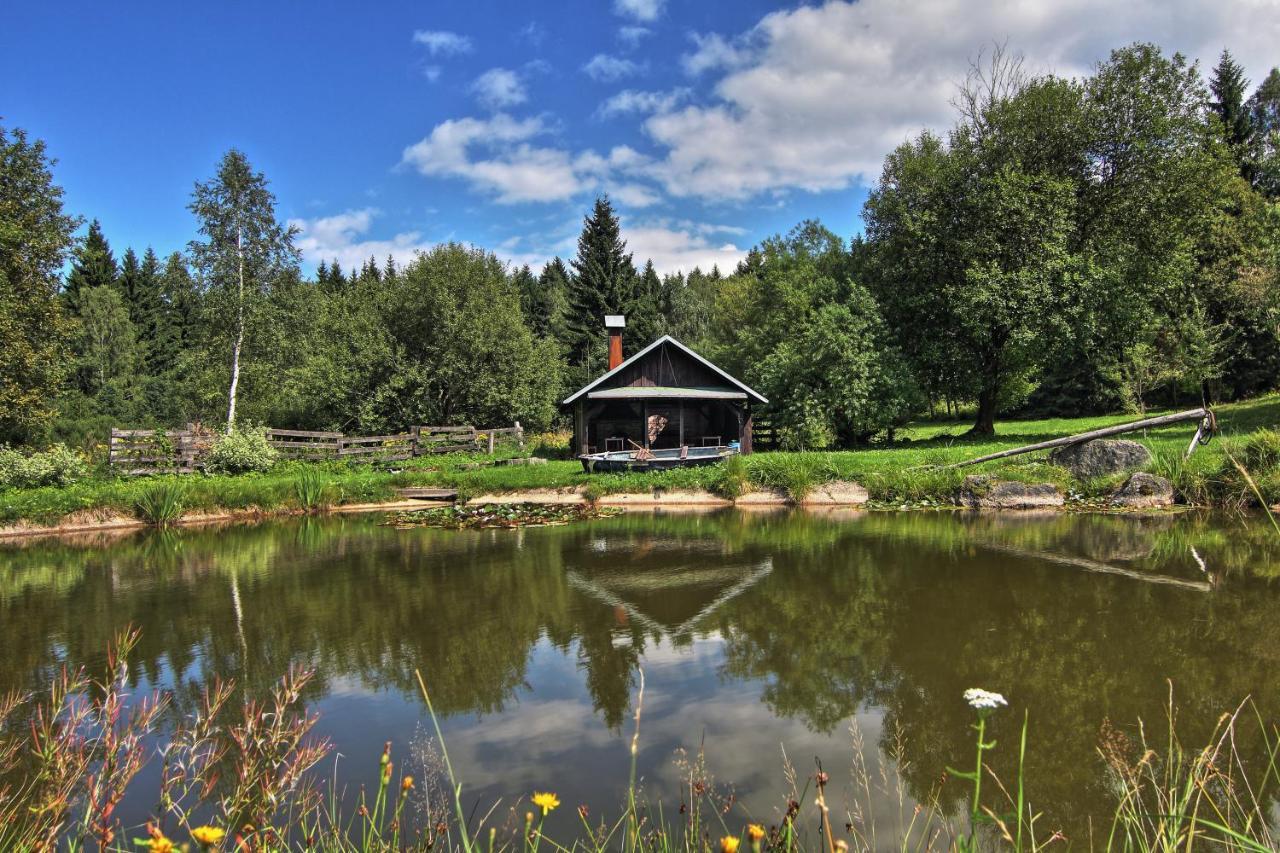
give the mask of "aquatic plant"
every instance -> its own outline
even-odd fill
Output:
[[[336,500],[335,487],[329,475],[322,469],[307,465],[299,471],[294,483],[294,490],[299,507],[308,512],[320,512],[330,509]]]
[[[164,478],[149,484],[136,496],[134,510],[138,518],[153,525],[162,526],[170,524],[180,519],[183,513],[187,489],[186,484],[174,478]]]

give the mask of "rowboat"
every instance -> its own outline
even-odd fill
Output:
[[[665,470],[670,468],[687,467],[715,464],[739,453],[739,448],[728,446],[705,446],[701,447],[686,447],[652,450],[641,449],[609,451],[582,455],[578,456],[586,473]]]

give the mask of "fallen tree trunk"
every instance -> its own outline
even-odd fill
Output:
[[[1206,407],[1192,410],[1150,418],[1124,424],[1120,424],[1074,435],[1010,449],[943,466],[944,469],[962,467],[1037,451],[1069,446],[1110,436],[1143,429],[1159,427],[1192,420],[1202,421],[1202,429],[1197,431],[1197,438],[1203,433],[1204,421],[1209,420],[1208,428],[1211,432],[1214,427],[1212,414]]]

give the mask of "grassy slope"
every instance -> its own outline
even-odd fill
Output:
[[[744,459],[739,469],[726,471],[719,467],[676,470],[651,474],[585,475],[575,460],[553,460],[544,465],[464,469],[484,457],[458,456],[417,460],[412,467],[396,473],[334,465],[323,466],[332,496],[341,504],[393,499],[395,487],[409,485],[456,486],[464,495],[588,485],[598,493],[641,492],[655,488],[701,488],[731,493],[744,476],[755,484],[802,492],[814,483],[838,477],[856,480],[870,489],[873,499],[889,502],[946,502],[965,475],[979,471],[1024,481],[1054,482],[1084,496],[1105,494],[1116,482],[1078,483],[1036,454],[959,470],[940,471],[926,466],[955,462],[1003,449],[1133,420],[1131,414],[1102,417],[1001,422],[996,436],[976,440],[962,436],[969,424],[958,422],[920,422],[900,431],[894,447],[824,453],[761,453]],[[68,487],[0,492],[0,522],[27,519],[50,521],[80,510],[106,510],[132,514],[139,495],[154,482],[154,478],[90,480]],[[295,483],[305,464],[292,462],[264,475],[186,477],[185,507],[195,510],[286,507],[296,504]],[[1224,468],[1222,439],[1198,450],[1188,466],[1178,462],[1195,427],[1189,422],[1130,437],[1146,443],[1157,454],[1157,471],[1171,477],[1185,491],[1202,499],[1211,496]],[[1280,425],[1280,395],[1270,395],[1247,402],[1222,407],[1217,411],[1224,438],[1236,440],[1260,428]],[[1280,499],[1280,474],[1255,470],[1270,501]]]

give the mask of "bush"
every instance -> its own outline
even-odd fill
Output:
[[[206,470],[212,473],[235,474],[268,472],[278,461],[279,453],[268,443],[264,430],[258,429],[233,430],[218,437],[214,442],[206,458]]]
[[[87,464],[81,455],[61,444],[50,447],[46,452],[26,454],[14,449],[0,447],[0,488],[35,488],[45,486],[67,486],[86,476],[88,472]]]

